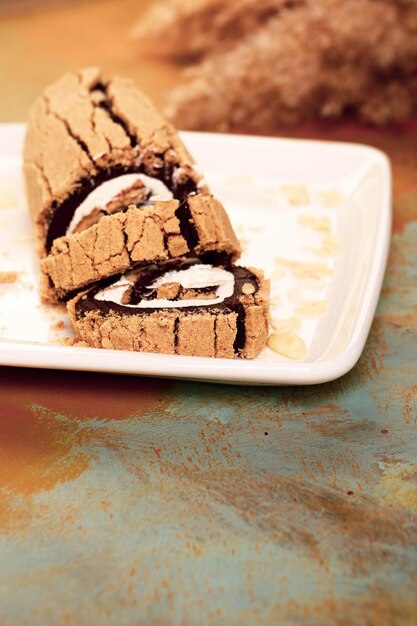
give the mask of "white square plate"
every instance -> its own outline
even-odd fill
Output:
[[[391,173],[388,158],[376,149],[352,144],[182,132],[182,137],[204,172],[213,192],[223,201],[245,249],[241,263],[261,267],[272,280],[273,305],[271,315],[281,330],[295,332],[304,342],[308,353],[300,360],[291,360],[267,348],[254,361],[214,359],[91,349],[65,346],[62,339],[72,334],[65,312],[40,305],[38,294],[38,262],[35,256],[32,229],[23,194],[20,157],[24,132],[24,125],[0,125],[0,271],[18,272],[18,281],[0,284],[0,365],[97,371],[251,384],[313,384],[332,380],[348,372],[360,357],[374,316],[386,265],[391,229]]]

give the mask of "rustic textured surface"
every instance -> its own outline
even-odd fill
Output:
[[[210,625],[415,626],[417,611],[417,289],[417,127],[416,123],[383,131],[348,126],[300,128],[297,135],[369,143],[386,150],[394,163],[395,210],[394,231],[389,266],[377,315],[365,351],[356,369],[339,381],[311,388],[248,388],[160,381],[103,375],[2,369],[0,383],[0,622],[2,626],[133,626]],[[144,63],[127,59],[129,46],[119,39],[108,46],[105,28],[129,21],[123,12],[102,19],[95,30],[87,20],[73,41],[77,15],[92,15],[98,3],[76,9],[51,11],[47,19],[48,38],[38,29],[41,19],[36,15],[0,24],[10,51],[0,81],[10,89],[0,104],[1,119],[20,119],[41,87],[67,68],[108,59],[119,73],[142,71]],[[149,64],[148,84],[161,88],[168,75],[163,66],[159,73]],[[27,72],[27,49],[38,71]]]

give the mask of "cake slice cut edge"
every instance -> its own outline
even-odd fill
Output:
[[[123,275],[118,279],[90,289],[76,296],[67,303],[68,312],[78,341],[89,347],[190,356],[229,358],[240,357],[254,359],[264,347],[268,336],[268,321],[270,285],[260,270],[232,265],[217,266],[201,263],[183,264],[172,268],[164,269],[155,265]]]

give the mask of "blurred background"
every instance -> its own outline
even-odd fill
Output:
[[[417,0],[0,0],[0,122],[21,121],[26,118],[29,106],[41,89],[64,72],[85,65],[98,64],[105,70],[134,78],[177,125],[182,128],[270,133],[302,133],[306,123],[338,124],[340,120],[363,124],[369,129],[413,119],[417,110]]]
[[[146,0],[0,0],[0,122],[24,121],[31,104],[42,88],[65,72],[81,66],[98,64],[106,70],[134,78],[143,89],[161,105],[165,94],[178,82],[180,71],[170,61],[158,61],[142,57],[138,52],[136,43],[131,35],[131,28],[153,2]]]

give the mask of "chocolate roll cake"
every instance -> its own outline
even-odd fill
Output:
[[[44,300],[67,300],[69,313],[79,340],[92,347],[188,355],[230,358],[237,356],[254,358],[267,340],[269,284],[258,270],[232,265],[240,253],[240,246],[223,206],[209,194],[201,176],[175,130],[155,109],[150,101],[128,79],[104,77],[97,68],[89,68],[66,75],[45,90],[30,112],[24,149],[24,171],[28,202],[34,223],[41,262],[41,293]]]
[[[68,304],[68,310],[78,339],[91,347],[195,356],[229,358],[235,357],[254,358],[264,346],[268,335],[269,283],[259,270],[230,265],[218,266],[207,264],[184,264],[174,269],[164,269],[154,266],[128,273],[118,279],[96,286],[72,299]]]
[[[117,77],[105,78],[97,68],[88,68],[64,76],[46,89],[30,110],[24,149],[24,169],[28,203],[36,227],[39,249],[42,256],[49,253],[55,239],[79,232],[97,222],[103,215],[115,213],[131,204],[142,206],[157,200],[186,199],[191,192],[204,191],[204,183],[191,158],[174,129],[158,112],[150,101],[130,80]]]

